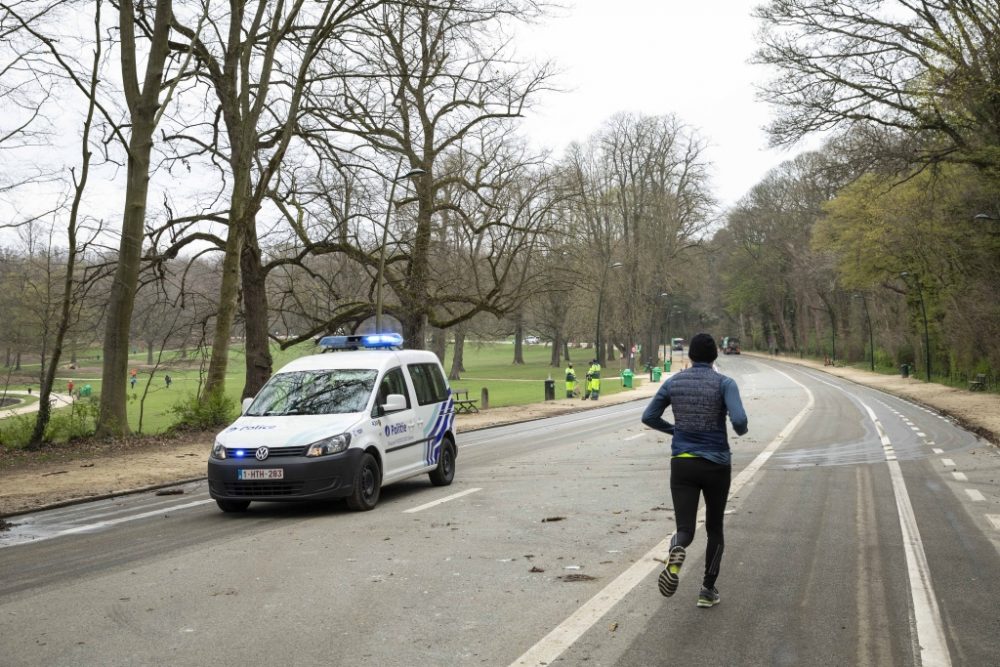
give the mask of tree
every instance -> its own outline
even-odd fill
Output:
[[[391,4],[365,16],[367,28],[354,50],[356,57],[340,70],[337,89],[331,88],[313,104],[320,127],[353,136],[382,155],[401,156],[409,168],[424,170],[414,181],[415,214],[405,256],[392,256],[393,264],[404,268],[386,276],[399,302],[393,310],[402,324],[407,347],[424,348],[427,323],[444,328],[483,311],[498,308],[493,287],[454,317],[434,311],[441,298],[434,295],[433,244],[433,220],[445,210],[462,211],[442,195],[451,185],[462,184],[473,195],[490,185],[476,170],[448,171],[445,165],[456,153],[469,152],[469,140],[478,134],[487,146],[490,133],[521,114],[549,78],[548,67],[530,68],[505,56],[494,35],[504,31],[502,21],[525,20],[538,12],[532,0],[448,0],[440,3]],[[501,219],[475,222],[470,228],[481,232],[500,228],[507,223]],[[330,99],[339,101],[332,105],[342,116],[326,113]],[[484,164],[489,165],[494,148],[486,146]]]
[[[769,128],[774,144],[789,145],[810,134],[832,130],[863,132],[868,138],[870,151],[895,153],[906,162],[924,163],[942,161],[967,163],[996,173],[1000,166],[1000,19],[995,0],[969,0],[961,2],[930,1],[887,3],[876,0],[771,0],[754,11],[761,24],[761,46],[755,61],[778,69],[779,75],[763,88],[762,97],[776,105],[781,113]]]

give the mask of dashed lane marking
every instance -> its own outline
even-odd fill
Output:
[[[982,493],[976,489],[965,489],[965,493],[975,502],[984,502],[986,499]]]
[[[985,514],[986,518],[992,525],[996,530],[1000,530],[1000,515],[990,514]]]
[[[471,488],[464,491],[456,493],[434,501],[412,508],[406,510],[402,513],[416,513],[445,503],[481,490],[481,488]]]
[[[941,458],[941,463],[946,467],[954,467],[955,465],[954,461],[951,459],[947,458],[943,458],[942,460]]]
[[[958,481],[964,482],[968,481],[968,477],[962,472],[958,471],[953,471],[952,474],[954,478]]]

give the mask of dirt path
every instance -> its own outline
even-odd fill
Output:
[[[0,517],[31,511],[46,507],[130,492],[204,477],[213,434],[204,433],[180,438],[145,441],[141,447],[71,456],[64,451],[54,460],[0,461]],[[1000,395],[966,391],[923,382],[918,379],[876,374],[852,368],[825,367],[818,363],[791,358],[777,357],[781,361],[803,365],[918,402],[955,418],[965,427],[996,443],[1000,442]],[[640,382],[634,390],[604,396],[598,401],[562,399],[550,402],[485,410],[478,413],[456,415],[458,432],[479,429],[591,409],[605,405],[650,398],[658,387],[637,376]],[[725,373],[726,356],[719,361]]]

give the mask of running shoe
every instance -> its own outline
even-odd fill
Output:
[[[663,596],[668,597],[672,596],[676,591],[679,580],[679,572],[686,556],[686,552],[684,547],[678,545],[670,549],[664,569],[659,576],[658,581],[658,586],[660,591]]]
[[[697,606],[706,608],[716,606],[721,600],[718,590],[714,587],[710,588],[702,587],[698,597]]]

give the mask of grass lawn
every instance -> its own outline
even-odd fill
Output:
[[[513,345],[509,343],[466,343],[464,358],[466,371],[451,385],[458,390],[469,390],[469,398],[480,399],[483,387],[489,391],[489,406],[496,407],[527,404],[544,401],[544,381],[550,377],[555,383],[556,398],[565,398],[564,365],[559,368],[549,366],[551,348],[544,345],[527,345],[523,347],[524,365],[513,365]],[[181,358],[174,352],[164,353],[159,365],[148,366],[145,353],[130,356],[130,367],[137,370],[135,386],[129,388],[128,415],[130,427],[135,433],[154,434],[165,432],[176,420],[173,407],[196,396],[201,386],[203,372],[198,357]],[[97,357],[80,356],[78,369],[59,369],[55,387],[56,393],[68,393],[68,382],[72,381],[74,392],[89,386],[93,402],[101,390],[101,371]],[[225,392],[233,401],[233,418],[238,412],[238,405],[244,382],[245,358],[240,347],[231,348]],[[622,390],[621,374],[622,360],[609,362],[602,374],[602,394],[612,394]],[[312,343],[306,343],[284,351],[272,347],[273,365],[276,370],[295,358],[319,351]],[[572,349],[571,353],[577,373],[579,390],[583,390],[585,373],[593,354],[592,349]],[[25,417],[0,420],[0,443],[12,441],[9,432],[19,420],[23,430]],[[446,374],[450,369],[453,348],[449,345],[444,366]],[[27,385],[13,386],[9,389],[26,389]],[[70,408],[62,408],[55,413],[68,413]],[[170,386],[165,385],[166,374],[171,378]],[[33,413],[26,416],[33,423]],[[87,404],[87,399],[82,397],[81,404]]]

